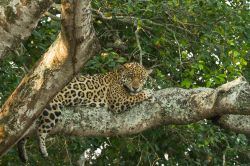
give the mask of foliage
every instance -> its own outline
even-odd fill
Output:
[[[126,1],[122,0],[104,1],[92,0],[94,23],[102,48],[101,53],[88,62],[82,72],[91,74],[95,73],[106,72],[127,61],[139,61],[141,53],[144,66],[155,68],[149,86],[156,89],[176,86],[186,88],[193,88],[202,86],[211,87],[216,87],[243,74],[250,80],[249,65],[250,55],[250,28],[249,24],[250,20],[249,1],[245,0],[224,1],[220,0],[171,1],[151,0]],[[50,158],[49,162],[41,159],[36,142],[32,140],[28,147],[29,155],[31,160],[29,165],[44,165],[50,163],[57,165],[72,165],[88,147],[93,151],[103,146],[102,154],[95,159],[88,161],[89,164],[98,165],[214,165],[247,165],[250,161],[250,144],[248,136],[223,130],[215,126],[208,119],[198,123],[184,126],[165,126],[136,135],[124,137],[110,138],[67,138],[55,137],[48,142]],[[48,17],[44,17],[27,41],[23,43],[22,47],[2,62],[0,62],[0,77],[2,84],[0,84],[0,102],[2,105],[6,98],[14,89],[22,77],[26,72],[46,50],[58,34],[60,23]],[[21,165],[13,148],[0,162],[4,165]],[[139,35],[139,44],[136,40],[136,30]],[[52,14],[58,13],[52,8]],[[138,48],[140,44],[142,51]]]

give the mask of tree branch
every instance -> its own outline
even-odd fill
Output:
[[[190,90],[178,88],[171,88],[160,90],[155,92],[156,101],[153,103],[146,101],[130,110],[121,114],[115,114],[103,108],[98,109],[96,108],[84,108],[78,107],[65,109],[62,115],[62,120],[52,132],[51,134],[61,134],[79,136],[108,136],[125,135],[138,133],[153,127],[170,124],[176,124],[180,125],[192,123],[208,118],[219,115],[220,116],[225,117],[229,114],[239,114],[250,115],[250,87],[243,77],[242,77],[223,85],[215,89],[206,88],[190,89]],[[235,125],[239,122],[225,120],[225,123],[229,122],[231,126]],[[32,135],[36,127],[35,124],[29,132],[29,135]],[[248,131],[250,131],[250,126],[248,123]]]
[[[239,133],[248,134],[249,136],[250,132],[250,115],[223,115],[218,121],[218,125],[226,129],[228,129]]]
[[[1,2],[0,5],[0,39],[1,37],[0,44],[0,59],[2,59],[10,49],[14,49],[15,47],[19,46],[20,42],[25,39],[31,34],[32,30],[36,27],[39,20],[43,15],[43,13],[49,9],[53,2],[53,0],[28,1],[24,0],[10,0],[12,1]]]
[[[53,20],[58,21],[62,20],[60,18],[47,11],[48,12],[46,12],[43,14],[51,18]]]

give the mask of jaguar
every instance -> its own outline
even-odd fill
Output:
[[[145,100],[152,100],[152,90],[147,89],[143,91],[143,87],[145,84],[149,75],[152,71],[151,69],[147,69],[143,66],[135,62],[127,63],[120,66],[112,71],[105,74],[87,75],[79,75],[73,78],[71,82],[64,87],[52,100],[47,106],[44,110],[40,116],[37,131],[39,146],[40,151],[43,157],[48,157],[45,141],[47,136],[60,119],[61,111],[63,107],[77,106],[96,107],[105,107],[109,110],[115,113],[120,113],[125,111],[137,104]],[[28,159],[25,149],[26,138],[19,141],[18,146],[19,155],[22,161],[26,162]]]

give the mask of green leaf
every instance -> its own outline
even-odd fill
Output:
[[[186,88],[190,88],[190,87],[192,83],[192,81],[188,79],[186,79],[181,82],[181,86]]]

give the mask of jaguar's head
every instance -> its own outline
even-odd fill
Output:
[[[152,71],[151,69],[149,70],[148,70],[143,66],[138,63],[134,62],[130,63],[127,63],[121,66],[119,72],[120,70],[120,80],[124,86],[125,87],[129,90],[129,92],[133,94],[133,93],[137,93],[141,91],[143,87],[146,82],[149,75]]]

